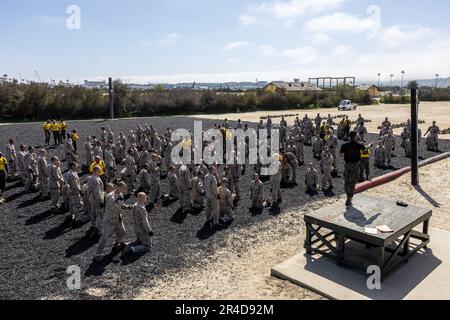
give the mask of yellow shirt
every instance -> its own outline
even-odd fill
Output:
[[[7,164],[7,161],[5,157],[1,157],[0,160],[0,171],[5,171],[5,168]]]
[[[77,140],[78,142],[79,138],[78,134],[74,133],[72,135],[72,141],[76,142]]]
[[[49,131],[51,127],[51,124],[49,123],[44,123],[43,126],[42,126],[45,131]]]
[[[60,122],[59,125],[61,130],[66,130],[67,128],[67,122],[63,121],[65,122]]]
[[[60,127],[59,124],[55,123],[56,124],[52,124],[51,123],[50,128],[52,132],[56,132],[60,131]]]
[[[100,167],[101,169],[100,176],[103,176],[105,173],[105,165],[104,160],[103,162],[102,160],[98,163],[94,161],[90,166],[90,173],[92,173],[94,172],[94,168],[96,167]]]
[[[369,158],[371,153],[370,149],[369,148],[365,148],[365,150],[361,151],[361,158]]]

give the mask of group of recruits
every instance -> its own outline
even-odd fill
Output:
[[[86,137],[84,163],[77,154],[73,134],[68,134],[64,143],[68,171],[63,175],[59,158],[54,155],[47,164],[47,150],[41,149],[38,157],[33,147],[20,146],[20,151],[15,152],[15,142],[12,138],[6,148],[6,159],[0,153],[0,190],[4,192],[4,180],[8,177],[19,176],[28,192],[38,188],[44,198],[50,196],[52,209],[57,210],[63,205],[68,208],[74,223],[92,222],[88,235],[100,238],[95,260],[101,260],[104,248],[109,238],[115,235],[115,248],[123,248],[125,232],[122,216],[122,210],[132,209],[138,245],[131,247],[133,251],[149,250],[152,231],[147,219],[149,204],[151,208],[159,202],[172,203],[178,201],[184,213],[205,208],[207,220],[213,228],[234,220],[234,209],[240,198],[240,179],[247,166],[235,163],[231,165],[208,165],[204,163],[196,166],[190,163],[174,166],[171,159],[173,145],[171,141],[172,131],[168,129],[160,135],[151,125],[144,128],[140,126],[126,136],[121,131],[116,138],[111,129],[101,128],[100,138]],[[296,186],[298,167],[304,165],[304,146],[312,146],[314,156],[320,163],[322,174],[321,189],[333,189],[333,174],[336,170],[338,139],[333,128],[333,120],[330,115],[325,121],[319,114],[315,121],[306,116],[301,121],[298,117],[289,129],[286,120],[282,118],[279,126],[273,125],[271,117],[257,125],[260,130],[267,129],[270,137],[271,129],[279,129],[281,150],[279,154],[273,156],[278,164],[277,172],[270,176],[271,200],[267,200],[264,183],[260,180],[261,164],[253,165],[254,178],[250,186],[251,210],[261,212],[265,206],[278,207],[281,201],[281,186]],[[364,146],[365,120],[359,115],[354,131],[344,129],[344,138],[355,140],[361,148],[357,157],[359,178],[363,179],[364,172],[369,180],[369,168],[368,161],[371,145]],[[377,161],[380,151],[384,149],[383,165],[390,164],[392,154],[389,150],[395,150],[395,140],[390,129],[384,129],[388,132],[381,140],[375,151],[375,165],[382,165]],[[306,168],[305,184],[307,192],[316,193],[319,189],[320,172],[310,163]],[[90,175],[85,184],[80,184],[79,163]],[[125,205],[125,196],[137,193],[137,203],[132,206]],[[161,196],[160,183],[162,178],[168,178],[168,193]],[[224,125],[213,125],[225,135],[230,126],[226,119]],[[248,125],[239,121],[234,129],[248,130]],[[434,122],[429,131],[431,136],[440,131]],[[354,186],[346,186],[347,194],[351,199]],[[390,121],[386,119],[382,127],[391,128]],[[347,166],[344,179],[349,177]],[[188,143],[183,147],[192,148],[192,144]],[[351,127],[351,122],[347,121],[345,125]],[[120,172],[119,166],[124,166]]]
[[[63,119],[59,120],[60,121],[54,120],[48,120],[42,124],[42,130],[44,131],[45,139],[45,145],[50,147],[51,143],[51,138],[53,135],[53,145],[56,146],[63,144],[67,136],[66,135],[68,131],[68,126],[67,122]],[[78,134],[76,130],[73,130],[69,135],[73,141],[75,150],[77,146],[76,143],[78,140]]]

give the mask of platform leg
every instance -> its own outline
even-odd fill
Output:
[[[311,232],[312,225],[308,223],[306,223],[306,234],[305,245],[306,253],[308,254],[312,254],[312,250],[311,246],[312,240],[312,230]]]
[[[378,265],[380,269],[381,273],[381,281],[383,281],[384,274],[384,270],[385,252],[385,247],[383,246],[378,248]]]
[[[341,266],[343,261],[344,261],[345,255],[345,237],[341,235],[337,235],[336,240],[337,238],[337,249],[339,253],[338,262],[338,266]]]
[[[427,235],[429,235],[429,221],[431,220],[427,219],[428,220],[424,221],[423,226],[423,233]],[[426,249],[429,247],[425,246],[424,245],[424,249]]]

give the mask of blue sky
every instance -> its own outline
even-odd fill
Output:
[[[415,0],[241,0],[52,0],[31,1],[27,0],[1,0],[0,5],[0,73],[35,81],[34,69],[45,79],[80,81],[110,76],[133,82],[159,82],[287,80],[298,78],[304,80],[316,76],[355,76],[362,80],[375,80],[379,71],[386,82],[392,72],[398,80],[401,70],[406,70],[406,79],[433,78],[437,72],[443,77],[450,76],[450,2],[445,0],[421,1]],[[78,17],[66,11],[73,4],[80,9],[80,29],[69,30],[66,21],[78,22]]]

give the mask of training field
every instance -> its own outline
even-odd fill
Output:
[[[253,122],[259,122],[261,117],[286,115],[298,114],[301,120],[306,113],[313,120],[319,112],[323,118],[330,114],[333,116],[345,114],[349,116],[351,120],[357,120],[359,113],[366,119],[373,120],[366,124],[368,132],[378,134],[380,130],[378,128],[387,116],[392,124],[398,124],[406,122],[411,116],[410,105],[384,104],[379,105],[363,106],[359,106],[356,111],[350,111],[346,112],[337,110],[337,106],[331,109],[316,109],[307,111],[298,109],[277,111],[266,111],[247,113],[235,114],[237,113],[221,115],[220,117],[226,118],[230,120],[239,120]],[[431,125],[433,121],[436,121],[441,130],[450,128],[450,102],[421,102],[419,110],[419,119],[426,122],[419,126],[424,134]],[[296,116],[286,118],[289,124],[293,124]],[[403,129],[395,129],[394,133],[399,136]],[[214,115],[203,116],[202,114],[201,118],[218,118]],[[450,140],[450,135],[441,135],[442,139]],[[279,123],[279,119],[274,119],[274,123]]]
[[[305,194],[304,181],[305,170],[303,166],[299,172],[300,185],[294,189],[282,190],[283,200],[280,213],[271,213],[266,209],[262,215],[252,216],[248,211],[249,201],[250,169],[241,182],[242,197],[236,212],[236,220],[231,226],[214,234],[204,228],[205,218],[204,212],[196,216],[184,216],[177,213],[178,203],[165,207],[158,207],[150,213],[149,221],[155,232],[152,251],[142,256],[110,257],[100,264],[92,264],[96,243],[83,238],[90,225],[74,229],[65,222],[67,214],[52,214],[49,210],[49,202],[39,202],[36,194],[23,194],[16,181],[8,184],[5,196],[7,203],[0,207],[0,232],[2,239],[0,243],[0,299],[58,299],[62,298],[83,299],[102,299],[125,298],[156,299],[197,298],[202,299],[259,298],[315,299],[320,297],[306,290],[279,281],[269,277],[271,267],[301,250],[303,235],[302,214],[336,201],[343,192],[343,180],[335,179],[334,194],[325,195],[321,192],[313,198]],[[116,135],[121,131],[125,133],[136,128],[138,124],[152,125],[161,132],[168,127],[193,129],[194,117],[165,117],[163,118],[135,119],[100,122],[96,121],[69,122],[69,129],[77,129],[81,137],[78,148],[80,159],[84,160],[83,140],[87,135],[100,135],[100,127],[111,127]],[[41,146],[44,139],[40,124],[0,125],[0,145],[2,149],[10,137],[14,137],[18,144]],[[82,271],[82,289],[78,291],[69,291],[66,286],[66,269],[72,265],[79,265]],[[409,165],[409,160],[403,157],[402,150],[398,148],[393,163],[393,167],[400,168]],[[130,216],[125,213],[127,241],[135,240]],[[426,151],[422,140],[419,155],[424,159],[437,154]],[[48,156],[57,155],[63,158],[64,148],[48,149]],[[203,121],[204,128],[215,123],[221,123],[224,116]],[[318,166],[317,161],[312,159],[311,147],[305,147],[306,162],[312,161]],[[373,113],[365,114],[365,107],[360,110],[365,118],[379,122]],[[441,151],[450,151],[450,141],[441,141]],[[372,176],[384,174],[383,170],[373,169]],[[376,143],[377,135],[368,135],[368,140]],[[162,193],[167,191],[167,181],[162,181]],[[339,160],[338,170],[342,174],[343,162]],[[442,129],[449,126],[441,125],[442,116],[437,118]],[[81,176],[82,184],[88,176]],[[266,182],[267,193],[270,188]]]

